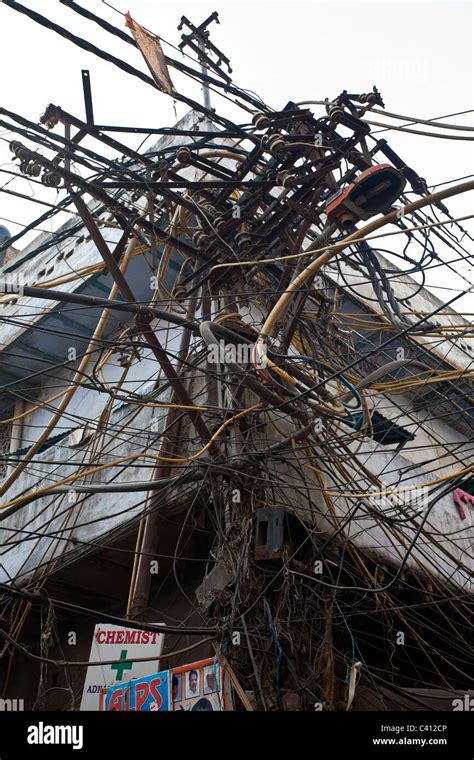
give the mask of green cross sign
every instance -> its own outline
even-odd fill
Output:
[[[124,662],[125,663],[116,663],[111,665],[111,670],[116,670],[116,678],[115,680],[119,681],[123,681],[123,675],[124,671],[132,669],[133,665],[132,663],[128,663]],[[127,660],[127,650],[121,650],[120,656],[120,660]]]

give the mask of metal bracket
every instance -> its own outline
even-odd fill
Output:
[[[86,117],[86,121],[89,126],[93,126],[94,124],[92,97],[90,79],[90,74],[89,70],[82,70],[82,77],[83,87],[85,106]]]

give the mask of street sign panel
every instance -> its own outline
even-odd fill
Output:
[[[89,666],[87,670],[80,710],[99,710],[100,692],[101,688],[112,686],[125,681],[139,678],[157,673],[159,669],[159,657],[163,649],[164,635],[157,631],[146,631],[109,624],[97,624],[94,631],[93,639],[89,658],[89,662],[109,662],[116,659],[118,663]],[[126,662],[130,660],[136,659],[150,657],[150,660],[139,662]]]

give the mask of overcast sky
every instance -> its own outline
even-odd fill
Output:
[[[472,110],[473,35],[472,4],[453,2],[330,2],[279,2],[241,3],[219,0],[213,3],[189,2],[158,3],[145,0],[112,0],[111,4],[123,12],[130,10],[134,19],[177,47],[181,39],[177,27],[183,14],[198,24],[217,9],[221,25],[211,24],[211,39],[230,58],[235,84],[257,93],[271,108],[280,109],[288,102],[336,97],[342,90],[357,93],[367,91],[376,83],[389,111],[427,119]],[[81,69],[90,69],[96,123],[158,127],[171,125],[187,111],[183,105],[81,49],[0,2],[2,87],[0,105],[36,121],[49,102],[58,105],[84,119]],[[474,173],[473,144],[391,132],[384,133],[394,148],[431,186]],[[23,4],[146,72],[140,53],[62,5],[59,0],[21,0]],[[45,208],[1,193],[0,200],[0,222],[15,233]],[[77,0],[80,4],[124,30],[124,18],[99,0]],[[438,296],[446,300],[454,293],[443,289],[466,287],[466,283],[453,275],[448,284],[445,272],[432,272],[431,281]],[[55,202],[56,192],[16,180],[6,187]],[[171,76],[177,90],[200,101],[199,85],[172,69]],[[218,112],[243,122],[251,118],[224,99],[212,94],[212,104]],[[12,154],[8,151],[9,134],[0,128],[0,169],[12,169]],[[472,196],[451,199],[447,205],[455,216],[472,213]],[[452,123],[472,125],[472,113],[443,119]],[[457,270],[472,281],[473,265],[462,264]],[[180,59],[181,53],[163,42],[164,53]],[[0,187],[4,187],[12,177],[0,173]],[[464,224],[474,235],[472,221]],[[45,229],[54,229],[56,223],[47,223]]]

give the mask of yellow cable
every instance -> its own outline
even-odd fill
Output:
[[[323,250],[324,252],[311,262],[290,284],[286,290],[279,298],[267,317],[260,332],[260,340],[267,339],[272,333],[281,313],[307,279],[314,275],[342,249],[361,239],[366,235],[398,219],[398,210],[394,210],[381,218],[373,221],[347,236],[341,243],[327,246]],[[440,200],[474,189],[474,181],[469,181],[424,197],[404,207],[404,213],[410,213]],[[312,253],[310,249],[304,253]]]
[[[228,426],[244,416],[264,406],[263,403],[260,402],[238,413],[220,425],[220,426],[211,437],[205,446],[200,449],[197,453],[188,457],[165,457],[144,452],[140,452],[123,457],[111,462],[70,476],[54,484],[45,487],[35,492],[35,496],[42,495],[59,486],[74,482],[79,479],[91,475],[109,468],[122,465],[124,463],[140,458],[150,459],[157,461],[176,464],[192,462],[201,457],[212,445],[219,436]],[[23,495],[9,502],[1,507],[0,511],[25,501],[29,496]]]
[[[261,259],[247,260],[236,262],[229,262],[217,264],[210,268],[209,272],[224,267],[228,268],[233,267],[250,266],[254,267],[259,264],[266,264],[301,258],[312,254],[329,250],[331,248],[338,250],[342,250],[345,246],[345,241],[345,240],[317,249],[306,250],[299,253]],[[409,227],[402,229],[370,236],[357,236],[357,242],[373,240],[419,230],[440,226],[473,218],[474,214],[470,214],[464,216],[439,222]],[[397,214],[409,215],[413,209],[413,203],[395,210],[389,220],[385,215],[386,223],[394,220]],[[365,232],[369,232],[383,225],[373,226],[373,222],[360,230],[361,233]],[[473,188],[471,183],[463,183],[469,187],[459,192],[464,192]],[[433,198],[433,195],[423,197],[430,203],[429,198]],[[454,190],[462,185],[458,185],[450,189]],[[443,195],[443,198],[449,196]]]

